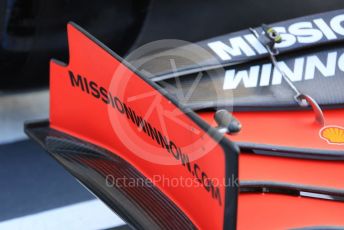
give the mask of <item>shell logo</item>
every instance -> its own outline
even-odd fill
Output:
[[[329,144],[344,145],[344,127],[336,126],[325,126],[320,130],[319,134],[322,139],[326,140]]]

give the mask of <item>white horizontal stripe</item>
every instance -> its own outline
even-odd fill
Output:
[[[39,230],[48,229],[52,230],[71,229],[69,230],[80,229],[90,230],[97,229],[102,229],[119,226],[125,223],[104,204],[98,200],[91,200],[54,209],[34,214],[0,222],[0,229],[12,229],[16,230],[25,229],[32,229]]]
[[[301,190],[300,195],[302,196],[316,198],[322,199],[333,200],[333,197],[329,195],[323,194],[314,193],[310,192],[302,192]]]

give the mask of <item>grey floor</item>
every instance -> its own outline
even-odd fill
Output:
[[[0,146],[0,213],[0,221],[23,216],[71,204],[93,199],[93,196],[76,182],[66,171],[36,144],[28,140]]]
[[[23,131],[23,121],[48,118],[49,103],[48,90],[41,90],[39,91],[22,93],[18,94],[8,94],[0,93],[0,229],[61,229],[61,225],[65,229],[93,229],[116,228],[125,224],[100,201],[98,200],[81,185],[35,143],[27,139]]]

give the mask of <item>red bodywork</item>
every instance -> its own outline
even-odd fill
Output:
[[[68,67],[52,60],[50,74],[50,127],[64,132],[102,147],[118,155],[133,165],[148,178],[154,181],[155,175],[162,175],[167,179],[178,178],[204,179],[197,172],[207,173],[207,178],[222,180],[228,177],[227,171],[229,167],[233,174],[237,170],[230,165],[237,165],[236,148],[226,140],[224,145],[219,145],[211,136],[207,125],[200,127],[188,116],[153,86],[117,59],[87,35],[71,24],[68,24],[68,33],[70,52],[70,59]],[[244,194],[239,195],[238,202],[237,225],[238,229],[281,229],[297,227],[339,225],[344,225],[344,203],[325,200],[274,194]],[[319,127],[315,122],[311,111],[249,112],[234,113],[244,127],[238,135],[231,135],[227,137],[236,142],[263,144],[278,147],[290,147],[295,146],[299,148],[335,151],[343,151],[343,146],[329,144],[319,137]],[[342,161],[326,161],[289,158],[240,153],[239,171],[240,181],[269,181],[323,187],[334,189],[344,189],[344,165]],[[222,184],[218,185],[220,201],[213,190],[208,191],[203,182],[198,186],[167,186],[161,181],[154,184],[162,191],[187,215],[199,229],[223,229],[229,203],[236,209],[237,195],[234,188],[228,188]],[[172,153],[161,147],[152,137],[145,135],[127,116],[115,109],[114,101],[101,101],[107,97],[99,95],[94,96],[89,88],[90,81],[96,82],[98,91],[102,85],[106,91],[105,96],[110,92],[122,102],[134,110],[137,115],[141,115],[153,126],[180,147],[181,152],[188,154],[191,170],[182,161],[172,157]],[[344,110],[325,111],[326,123],[332,125],[344,126],[343,116]],[[200,117],[214,127],[213,112],[201,112]],[[73,86],[69,70],[73,72],[73,77],[82,76],[82,81]],[[232,162],[228,161],[229,157],[224,154],[231,154]],[[166,164],[159,164],[152,159],[156,159]],[[199,166],[200,171],[195,170],[195,165]],[[231,149],[223,149],[225,145]],[[161,121],[162,115],[166,122]],[[231,198],[228,194],[234,194]]]

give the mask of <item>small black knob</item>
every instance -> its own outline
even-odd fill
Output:
[[[241,127],[241,123],[229,112],[226,110],[222,109],[217,111],[216,112],[214,116],[214,120],[217,122],[218,126],[217,128],[221,131],[225,130],[225,132],[230,133],[236,133],[240,131],[242,126]]]

